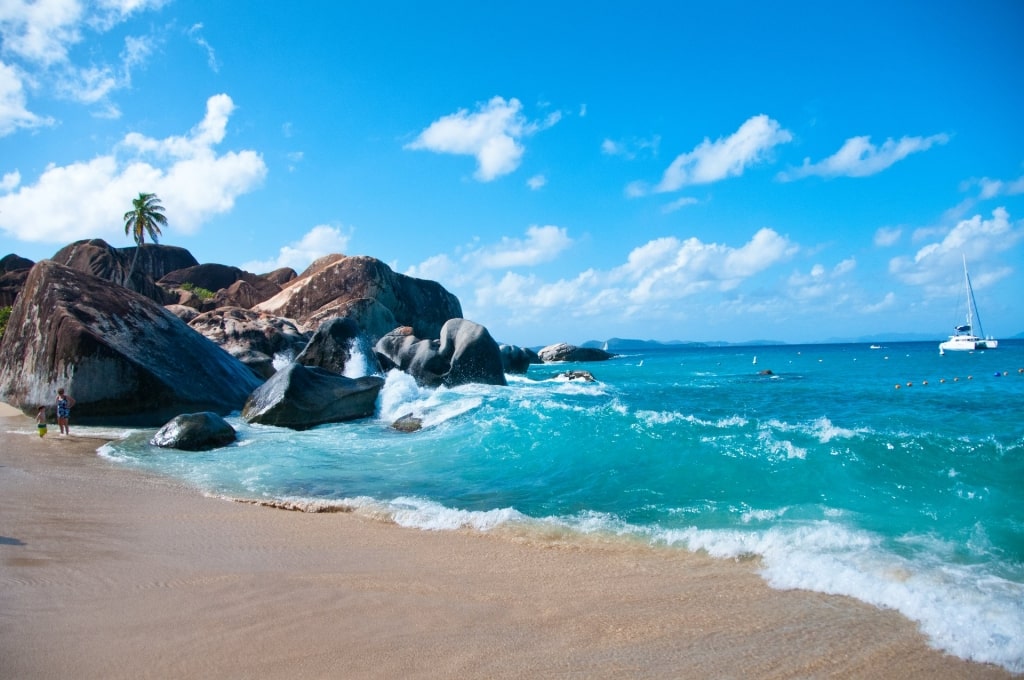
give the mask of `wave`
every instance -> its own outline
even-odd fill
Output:
[[[956,564],[934,557],[934,548],[917,550],[912,547],[937,539],[910,535],[899,541],[905,552],[895,551],[881,536],[843,524],[839,512],[824,520],[782,523],[790,508],[750,510],[743,514],[744,524],[773,523],[767,529],[737,529],[663,528],[630,524],[611,512],[585,511],[569,516],[529,517],[510,507],[479,511],[451,508],[427,499],[402,495],[386,502],[366,497],[332,500],[293,498],[253,500],[239,497],[231,500],[305,512],[351,512],[406,527],[429,531],[503,531],[513,536],[529,535],[538,540],[579,540],[596,537],[645,542],[653,548],[659,546],[705,553],[718,559],[744,560],[757,556],[761,575],[771,587],[781,590],[799,589],[851,597],[878,607],[896,610],[917,623],[934,646],[965,660],[999,665],[1016,674],[1024,671],[1024,584],[1000,576],[981,564]]]
[[[665,532],[663,539],[670,545],[680,545],[721,558],[737,558],[755,553],[762,558],[762,577],[776,589],[802,589],[852,597],[876,606],[896,610],[919,624],[922,631],[934,645],[963,659],[1000,665],[1015,673],[1024,672],[1024,593],[1024,584],[1003,578],[980,564],[952,564],[927,557],[928,553],[915,552],[912,557],[903,556],[883,546],[880,537],[830,521],[822,521],[800,526],[778,526],[762,531],[700,530],[695,528]]]

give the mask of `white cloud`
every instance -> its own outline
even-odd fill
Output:
[[[556,259],[562,252],[570,247],[573,243],[565,228],[548,225],[549,226],[532,226],[527,229],[527,239],[512,239],[504,236],[497,245],[479,249],[467,256],[485,269],[498,269],[533,266]]]
[[[698,199],[691,197],[682,197],[669,203],[662,207],[662,213],[666,214],[674,212],[684,207],[699,203]]]
[[[859,310],[862,314],[873,314],[894,308],[897,301],[896,295],[890,291],[877,303],[862,305]]]
[[[234,106],[227,95],[217,95],[208,101],[206,118],[187,135],[159,140],[132,133],[106,155],[62,166],[49,165],[35,183],[19,183],[17,191],[0,196],[0,229],[18,240],[63,244],[76,239],[101,237],[115,242],[124,235],[120,220],[132,198],[142,192],[158,193],[167,210],[170,232],[194,233],[209,217],[231,210],[236,198],[256,188],[266,175],[266,167],[261,156],[253,150],[231,151],[218,155],[213,146],[223,141],[225,124]],[[49,206],[46,211],[39,210],[40,205]]]
[[[53,124],[53,119],[43,118],[27,110],[27,100],[21,78],[13,67],[0,62],[0,137],[4,137],[18,129],[26,129]]]
[[[476,158],[478,166],[475,176],[479,181],[487,182],[514,171],[519,167],[525,149],[521,142],[523,138],[557,123],[562,115],[558,112],[550,114],[543,123],[531,123],[521,113],[522,105],[516,98],[507,100],[497,96],[485,103],[479,104],[477,110],[472,113],[465,109],[441,118],[423,130],[415,140],[403,147],[412,150],[422,150],[460,155],[470,155]]]
[[[132,69],[144,63],[160,38],[156,35],[125,38],[125,47],[115,60],[106,60],[95,46],[90,47],[87,66],[73,64],[72,51],[80,44],[88,44],[92,34],[105,32],[125,21],[134,13],[161,7],[167,0],[100,0],[96,3],[77,0],[4,0],[0,5],[0,44],[8,66],[17,64],[18,70],[0,75],[0,135],[9,134],[12,121],[22,121],[14,127],[30,127],[48,122],[29,113],[23,90],[29,83],[32,91],[46,92],[61,98],[97,107],[96,115],[111,118],[120,116],[119,108],[107,99],[112,92],[130,86]],[[12,74],[16,80],[16,87],[11,80]],[[12,115],[12,102],[14,111],[20,115]]]
[[[5,52],[45,67],[67,60],[67,48],[81,40],[80,26],[86,10],[80,0],[40,0],[33,2],[26,0],[5,0],[0,6],[0,34]]]
[[[521,267],[532,267],[555,260],[574,244],[565,228],[551,225],[541,226],[532,225],[527,229],[525,238],[502,237],[499,242],[489,245],[474,244],[460,249],[455,259],[446,255],[436,255],[423,262],[408,269],[405,273],[412,276],[445,282],[457,287],[489,276],[489,271]]]
[[[538,174],[531,177],[527,180],[527,185],[530,189],[534,190],[538,190],[547,184],[547,178],[542,174]]]
[[[9,173],[4,174],[2,178],[0,178],[0,191],[8,192],[12,190],[20,184],[21,178],[19,171],[14,171]]]
[[[770,229],[762,229],[738,247],[673,237],[658,238],[631,250],[623,264],[604,270],[589,268],[572,277],[549,281],[532,272],[506,271],[496,280],[491,273],[515,266],[534,266],[564,251],[571,242],[564,230],[553,227],[532,227],[524,239],[505,239],[491,246],[479,246],[463,254],[458,261],[446,255],[437,255],[406,273],[439,281],[464,300],[464,311],[473,315],[475,307],[500,316],[509,326],[536,322],[557,308],[561,318],[582,317],[605,317],[612,320],[630,317],[654,319],[680,315],[678,307],[685,301],[702,309],[720,303],[721,297],[698,298],[698,294],[733,291],[754,277],[791,257],[799,248],[789,240]],[[482,263],[473,271],[471,263]]]
[[[852,177],[863,177],[877,174],[911,154],[926,151],[934,145],[942,145],[948,142],[949,138],[947,134],[938,134],[928,137],[903,137],[898,142],[889,137],[880,148],[871,143],[869,135],[849,138],[835,154],[817,163],[813,163],[806,157],[802,166],[779,174],[779,179],[786,181],[812,176],[835,177],[841,176]]]
[[[902,228],[881,227],[876,232],[874,236],[874,245],[881,247],[887,247],[896,244],[899,240],[902,234]]]
[[[1013,247],[1024,235],[1024,230],[1019,223],[1011,224],[1008,211],[1001,207],[993,210],[991,219],[983,219],[980,215],[961,221],[946,233],[942,240],[925,244],[911,257],[902,256],[890,259],[889,272],[904,283],[921,287],[926,296],[938,296],[945,297],[955,293],[962,284],[962,278],[958,273],[962,268],[962,257],[966,257],[970,267],[980,273],[971,277],[977,291],[1011,273],[1010,269],[993,265],[988,267],[978,266],[997,254]]]
[[[602,141],[601,148],[602,155],[617,156],[632,160],[643,154],[648,154],[656,157],[660,143],[660,136],[654,136],[650,139],[634,138],[624,141],[617,141],[607,138]]]
[[[980,189],[977,199],[985,200],[1001,196],[1015,195],[1024,193],[1024,175],[1014,180],[1010,180],[1006,181],[985,177],[975,180],[971,180],[964,184],[968,187],[972,184],[976,184]]]
[[[205,40],[201,33],[203,28],[203,23],[197,23],[188,29],[187,34],[195,44],[204,49],[207,55],[207,60],[210,70],[215,73],[219,73],[220,67],[214,48]]]
[[[348,248],[353,231],[344,232],[341,228],[328,225],[317,225],[299,240],[281,248],[276,259],[246,262],[240,268],[255,273],[266,273],[280,268],[289,267],[300,272],[307,268],[312,262],[321,257],[332,254],[343,254]]]
[[[856,268],[856,259],[851,257],[841,261],[833,267],[831,271],[827,270],[825,266],[819,263],[814,264],[809,273],[805,274],[795,272],[788,278],[789,296],[794,299],[806,302],[826,298],[831,302],[845,295],[842,290],[842,279]]]
[[[792,135],[776,121],[763,114],[747,119],[733,135],[713,141],[707,138],[690,152],[679,155],[665,171],[659,184],[654,187],[654,192],[671,192],[690,185],[712,183],[729,177],[741,175],[747,167],[764,161],[774,147],[792,141]],[[641,187],[635,184],[634,190]]]

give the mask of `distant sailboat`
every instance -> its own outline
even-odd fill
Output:
[[[998,341],[990,337],[984,336],[983,330],[974,297],[973,290],[968,272],[965,255],[963,259],[966,305],[966,324],[958,325],[954,328],[955,333],[939,345],[940,355],[948,351],[971,351],[997,348]],[[975,335],[975,325],[978,329]]]
[[[755,365],[757,364],[757,358],[756,354],[753,358],[752,364]]]

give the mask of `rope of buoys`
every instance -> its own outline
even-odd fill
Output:
[[[898,383],[894,385],[894,389],[900,389],[904,386],[908,388],[913,387],[914,384],[911,380],[904,383]],[[1005,377],[1009,375],[1009,371],[1003,370],[1005,371],[996,371],[993,373],[993,377]],[[962,381],[959,376],[952,377],[952,382],[956,383]],[[920,382],[921,387],[929,385],[929,381],[926,379]],[[947,378],[942,377],[939,381],[942,385],[947,382]],[[1024,375],[1024,368],[1018,368],[1017,373],[1023,375]],[[972,381],[973,379],[973,375],[968,375],[965,380]]]

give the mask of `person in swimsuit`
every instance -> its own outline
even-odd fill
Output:
[[[56,402],[57,414],[57,420],[61,434],[66,435],[70,434],[69,429],[69,423],[70,411],[75,402],[73,398],[66,394],[64,388],[59,388],[57,394]]]

